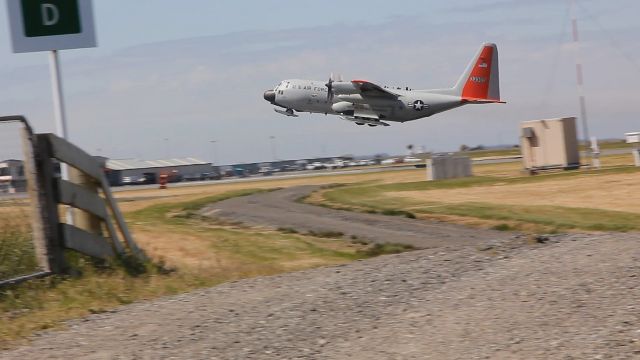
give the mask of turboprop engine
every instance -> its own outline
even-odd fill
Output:
[[[336,112],[337,113],[348,115],[352,115],[354,112],[354,106],[352,103],[348,102],[341,101],[336,103],[332,105],[332,110]]]

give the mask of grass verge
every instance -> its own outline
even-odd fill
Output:
[[[413,215],[417,217],[441,219],[468,224],[477,224],[503,231],[516,230],[530,232],[555,232],[569,230],[594,231],[635,231],[640,230],[638,214],[629,212],[577,207],[529,205],[523,199],[523,205],[509,205],[486,202],[469,202],[453,203],[419,200],[393,194],[408,191],[419,191],[424,192],[448,189],[461,189],[497,185],[504,186],[533,183],[543,183],[550,180],[579,181],[579,176],[602,176],[640,172],[634,167],[624,166],[594,171],[580,171],[552,173],[532,177],[524,176],[508,178],[489,176],[482,176],[442,181],[426,182],[428,181],[385,184],[362,183],[323,191],[308,197],[306,201],[313,204],[339,209],[391,215]]]

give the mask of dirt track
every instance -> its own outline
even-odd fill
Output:
[[[375,242],[405,243],[421,248],[427,248],[446,245],[478,244],[483,241],[508,238],[512,235],[497,231],[474,229],[449,223],[423,221],[397,216],[358,213],[330,209],[296,202],[296,200],[316,190],[319,186],[297,186],[276,191],[229,199],[214,204],[203,211],[207,215],[254,225],[296,229],[304,232],[313,231],[317,233],[331,231]]]

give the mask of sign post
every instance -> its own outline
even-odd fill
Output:
[[[60,72],[58,52],[57,50],[51,50],[49,59],[50,63],[50,72],[52,88],[54,110],[56,129],[56,134],[61,137],[66,139],[68,138],[66,120],[66,113],[64,105],[61,76]]]
[[[96,43],[91,0],[7,0],[9,21],[11,33],[12,44],[14,53],[50,51],[50,69],[56,130],[56,134],[64,139],[68,139],[68,132],[64,102],[61,73],[59,62],[58,50],[66,49],[95,47]],[[69,170],[64,163],[61,171],[62,179],[69,180]],[[70,212],[67,217],[70,222],[74,221]]]
[[[631,132],[625,134],[626,142],[626,143],[633,144],[632,154],[634,159],[634,162],[635,166],[640,167],[640,132]]]
[[[91,0],[7,0],[9,20],[13,49],[15,53],[50,51],[50,69],[52,85],[54,110],[57,135],[66,139],[68,135],[66,120],[60,68],[59,63],[58,50],[65,49],[95,47],[96,44]]]

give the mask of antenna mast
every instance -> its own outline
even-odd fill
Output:
[[[589,145],[590,139],[587,118],[586,102],[584,93],[583,82],[583,76],[582,65],[580,60],[579,51],[580,46],[576,12],[575,0],[569,0],[570,12],[572,28],[572,32],[574,48],[574,52],[576,67],[577,93],[578,93],[580,109],[580,117],[582,121],[583,140],[587,154],[587,157],[592,157],[593,153],[591,148]]]

